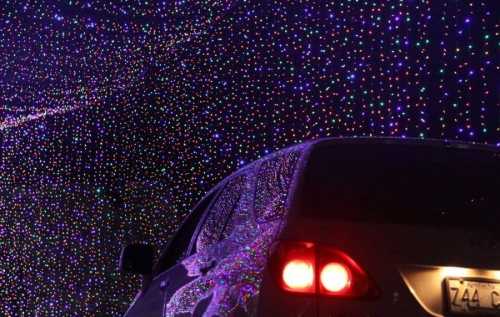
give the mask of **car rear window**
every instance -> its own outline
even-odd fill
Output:
[[[500,161],[498,152],[426,146],[393,145],[387,144],[365,145],[342,145],[323,147],[314,150],[306,170],[303,196],[301,210],[308,217],[324,218],[353,221],[458,226],[497,226],[500,219]]]

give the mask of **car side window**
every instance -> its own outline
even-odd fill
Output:
[[[219,195],[220,189],[216,189],[206,196],[195,206],[193,210],[182,224],[178,230],[170,240],[166,248],[162,251],[155,270],[156,274],[163,272],[175,264],[184,257],[190,244],[191,239],[197,228],[200,221],[205,213],[206,209],[210,207],[214,200]]]
[[[245,175],[239,175],[230,180],[221,192],[214,203],[210,208],[199,233],[196,242],[196,252],[199,252],[219,241],[221,238],[224,230],[230,218],[240,199],[245,183]]]
[[[300,152],[291,152],[263,162],[260,167],[257,179],[255,200],[254,205],[257,223],[260,223],[272,221],[284,217],[286,201],[296,164],[300,156]]]

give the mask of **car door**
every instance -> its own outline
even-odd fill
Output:
[[[220,184],[203,199],[197,205],[162,253],[154,270],[155,276],[147,289],[138,294],[131,307],[126,313],[125,317],[154,317],[164,316],[164,303],[181,287],[196,278],[189,275],[184,265],[180,263],[185,257],[192,256],[218,242],[222,237],[224,229],[241,194],[242,177],[231,177]],[[202,270],[210,270],[215,264],[209,261]]]
[[[214,188],[203,198],[200,201],[182,224],[179,229],[161,253],[156,265],[153,270],[153,279],[148,286],[143,289],[138,293],[124,316],[127,317],[157,317],[162,316],[164,301],[167,292],[185,283],[185,274],[177,264],[185,255],[189,247],[192,237],[197,229],[201,219],[203,219],[207,210],[213,203],[219,194],[222,187],[219,185]]]
[[[196,292],[189,292],[188,296],[180,296],[180,299],[174,298],[171,302],[171,297],[183,286],[195,280],[199,280],[208,275],[219,263],[220,259],[214,251],[220,247],[219,242],[226,237],[227,233],[226,228],[230,225],[234,211],[238,205],[244,189],[246,180],[245,173],[239,173],[226,181],[216,198],[200,221],[198,227],[193,236],[189,247],[187,250],[187,257],[176,268],[176,274],[184,274],[183,282],[171,286],[164,297],[166,305],[163,316],[200,316],[204,314],[207,307],[211,300],[211,296],[204,296],[203,287]],[[195,268],[187,263],[196,263]],[[195,305],[190,304],[184,305],[184,301]]]
[[[211,209],[192,245],[194,253],[181,262],[192,279],[173,294],[165,303],[164,317],[191,316],[256,316],[257,312],[263,272],[266,265],[270,247],[279,231],[279,226],[286,212],[287,198],[292,178],[300,153],[294,149],[257,161],[235,175],[221,193]]]

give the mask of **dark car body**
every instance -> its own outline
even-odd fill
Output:
[[[224,180],[205,196],[186,220],[159,260],[153,280],[137,296],[125,315],[129,317],[162,316],[327,316],[344,317],[500,316],[500,267],[500,152],[498,148],[445,141],[383,138],[350,138],[346,139],[322,139],[287,148],[250,164]],[[312,246],[315,270],[322,270],[321,264],[329,257],[339,258],[361,272],[350,275],[351,290],[337,294],[325,291],[318,272],[314,271],[315,285],[310,292],[296,292],[283,286],[283,259],[294,248],[287,245]],[[366,283],[357,291],[352,291],[361,283]]]

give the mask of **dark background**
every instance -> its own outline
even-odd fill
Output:
[[[79,316],[116,316],[122,314],[138,287],[138,279],[118,274],[115,268],[120,246],[137,240],[163,246],[201,195],[226,175],[253,160],[284,146],[324,136],[386,136],[457,139],[500,146],[500,107],[498,91],[499,22],[498,1],[223,1],[22,1],[2,1],[0,7],[0,315]]]

